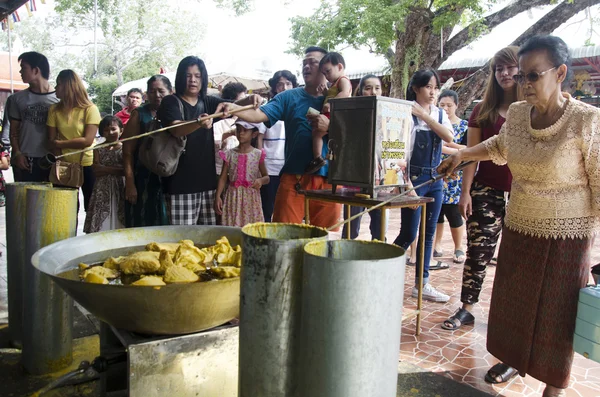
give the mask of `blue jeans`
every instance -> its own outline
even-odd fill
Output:
[[[377,209],[367,213],[370,217],[370,230],[372,239],[376,239],[380,241],[384,241],[385,236],[381,236],[382,209]],[[350,222],[350,233],[351,239],[356,239],[359,233],[362,216],[355,219]],[[351,217],[365,210],[365,207],[351,206]],[[346,238],[347,232],[348,222],[343,227],[342,234],[342,238]],[[346,206],[344,206],[344,219],[348,219],[349,217],[347,213]]]
[[[439,215],[441,209],[443,194],[443,181],[441,180],[416,190],[418,196],[434,198],[434,202],[426,204],[425,246],[424,259],[423,283],[427,284],[429,280],[429,269],[433,246],[433,241]],[[401,226],[400,233],[393,243],[407,250],[416,237],[421,217],[421,206],[416,210],[405,208],[401,208]],[[412,181],[414,186],[418,185],[430,179],[431,175],[425,174]],[[418,284],[419,272],[419,261],[417,261],[415,280]],[[417,252],[421,251],[421,243],[419,238]]]
[[[261,197],[263,214],[265,222],[271,222],[273,212],[274,208],[275,197],[279,186],[280,180],[280,176],[269,176],[270,180],[269,184],[262,186],[260,191]]]

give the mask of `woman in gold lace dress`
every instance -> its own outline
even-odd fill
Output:
[[[564,396],[568,386],[573,356],[572,344],[577,308],[578,292],[588,281],[594,237],[600,233],[600,110],[576,100],[560,90],[571,73],[569,51],[563,40],[552,36],[537,36],[530,39],[519,51],[519,73],[513,77],[522,87],[526,101],[514,103],[509,109],[505,123],[500,133],[476,146],[459,151],[440,165],[439,173],[449,173],[463,160],[491,160],[497,164],[508,164],[513,176],[510,202],[507,209],[490,310],[487,343],[488,350],[505,363],[517,369],[522,376],[528,374],[546,384],[543,397]]]

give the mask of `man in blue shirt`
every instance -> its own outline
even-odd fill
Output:
[[[281,178],[275,201],[273,222],[302,223],[305,212],[304,196],[297,192],[296,185],[300,185],[302,190],[332,189],[326,180],[328,165],[323,166],[316,174],[303,175],[306,168],[312,159],[312,134],[323,138],[327,133],[330,121],[322,114],[306,116],[310,107],[320,111],[323,105],[324,97],[318,93],[318,87],[326,83],[326,79],[319,69],[319,63],[327,51],[319,47],[308,47],[305,52],[302,69],[305,86],[285,91],[275,96],[273,100],[260,108],[236,113],[239,118],[254,123],[264,122],[272,125],[280,120],[284,121],[286,128],[285,162],[281,172]],[[330,227],[337,223],[340,217],[341,205],[316,201],[310,201],[310,223],[323,227]],[[221,104],[219,110],[231,111],[238,106],[231,104]],[[327,145],[325,141],[323,157],[326,157]]]

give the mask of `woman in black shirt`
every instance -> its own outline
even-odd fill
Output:
[[[163,185],[166,198],[169,221],[171,225],[216,225],[216,217],[213,206],[217,184],[214,151],[214,138],[211,119],[197,124],[191,124],[171,129],[173,136],[186,137],[186,147],[180,158],[176,172],[170,177],[163,178]],[[207,94],[208,76],[204,62],[196,56],[188,56],[181,61],[178,66],[175,81],[176,94],[164,97],[157,114],[163,126],[169,126],[196,119],[216,112],[217,105],[225,100]]]

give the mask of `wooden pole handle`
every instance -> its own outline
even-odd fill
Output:
[[[123,142],[142,138],[159,132],[166,131],[170,129],[187,125],[194,123],[199,123],[210,119],[223,117],[226,114],[223,112],[219,112],[196,119],[177,124],[151,131],[138,135],[113,142],[105,143],[98,145],[94,145],[84,149],[66,154],[63,154],[55,157],[55,159],[59,159],[68,156],[102,148],[111,146]],[[230,115],[243,111],[253,109],[255,105],[246,105],[233,110],[227,113]]]

